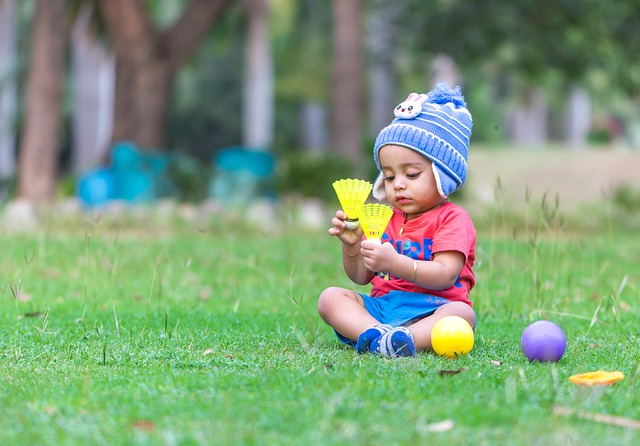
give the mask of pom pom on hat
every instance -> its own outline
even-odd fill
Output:
[[[444,105],[442,104],[450,103],[454,104],[456,108],[466,108],[466,103],[459,86],[454,89],[449,88],[446,83],[438,83],[432,91],[428,93],[428,102],[430,103]]]
[[[419,153],[432,161],[437,187],[441,196],[446,197],[462,186],[466,180],[469,139],[471,135],[472,117],[467,108],[460,87],[452,89],[445,83],[438,83],[433,90],[426,94],[411,93],[394,111],[396,118],[378,134],[374,147],[374,161],[380,171],[379,151],[383,146],[391,144],[406,147]],[[381,172],[375,182],[373,189],[373,196],[382,202],[386,199]]]

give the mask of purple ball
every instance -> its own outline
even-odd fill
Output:
[[[557,324],[544,320],[531,323],[523,332],[520,343],[522,352],[529,361],[548,362],[558,362],[566,351],[566,337],[563,331]]]

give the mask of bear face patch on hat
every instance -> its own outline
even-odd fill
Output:
[[[374,146],[374,160],[380,172],[379,150],[384,146],[391,144],[406,147],[419,153],[432,161],[438,192],[445,198],[463,185],[466,180],[469,141],[472,127],[472,117],[466,107],[466,103],[459,87],[452,89],[445,83],[438,83],[433,90],[426,94],[411,93],[394,111],[395,119],[379,133]],[[386,199],[381,171],[373,187],[373,196],[382,202]]]

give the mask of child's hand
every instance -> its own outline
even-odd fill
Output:
[[[342,242],[343,244],[351,246],[356,245],[362,238],[363,233],[360,225],[354,230],[350,230],[346,228],[346,214],[342,211],[337,211],[335,216],[331,222],[333,226],[328,230],[330,235],[338,237]]]
[[[367,269],[373,272],[389,272],[392,268],[393,263],[399,254],[390,243],[380,243],[380,240],[363,240],[361,244],[361,250],[364,260],[364,264]]]

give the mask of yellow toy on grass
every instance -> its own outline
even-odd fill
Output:
[[[474,334],[471,325],[465,320],[458,316],[446,316],[436,322],[432,330],[431,337],[432,347],[436,354],[453,359],[470,352],[474,344]]]

